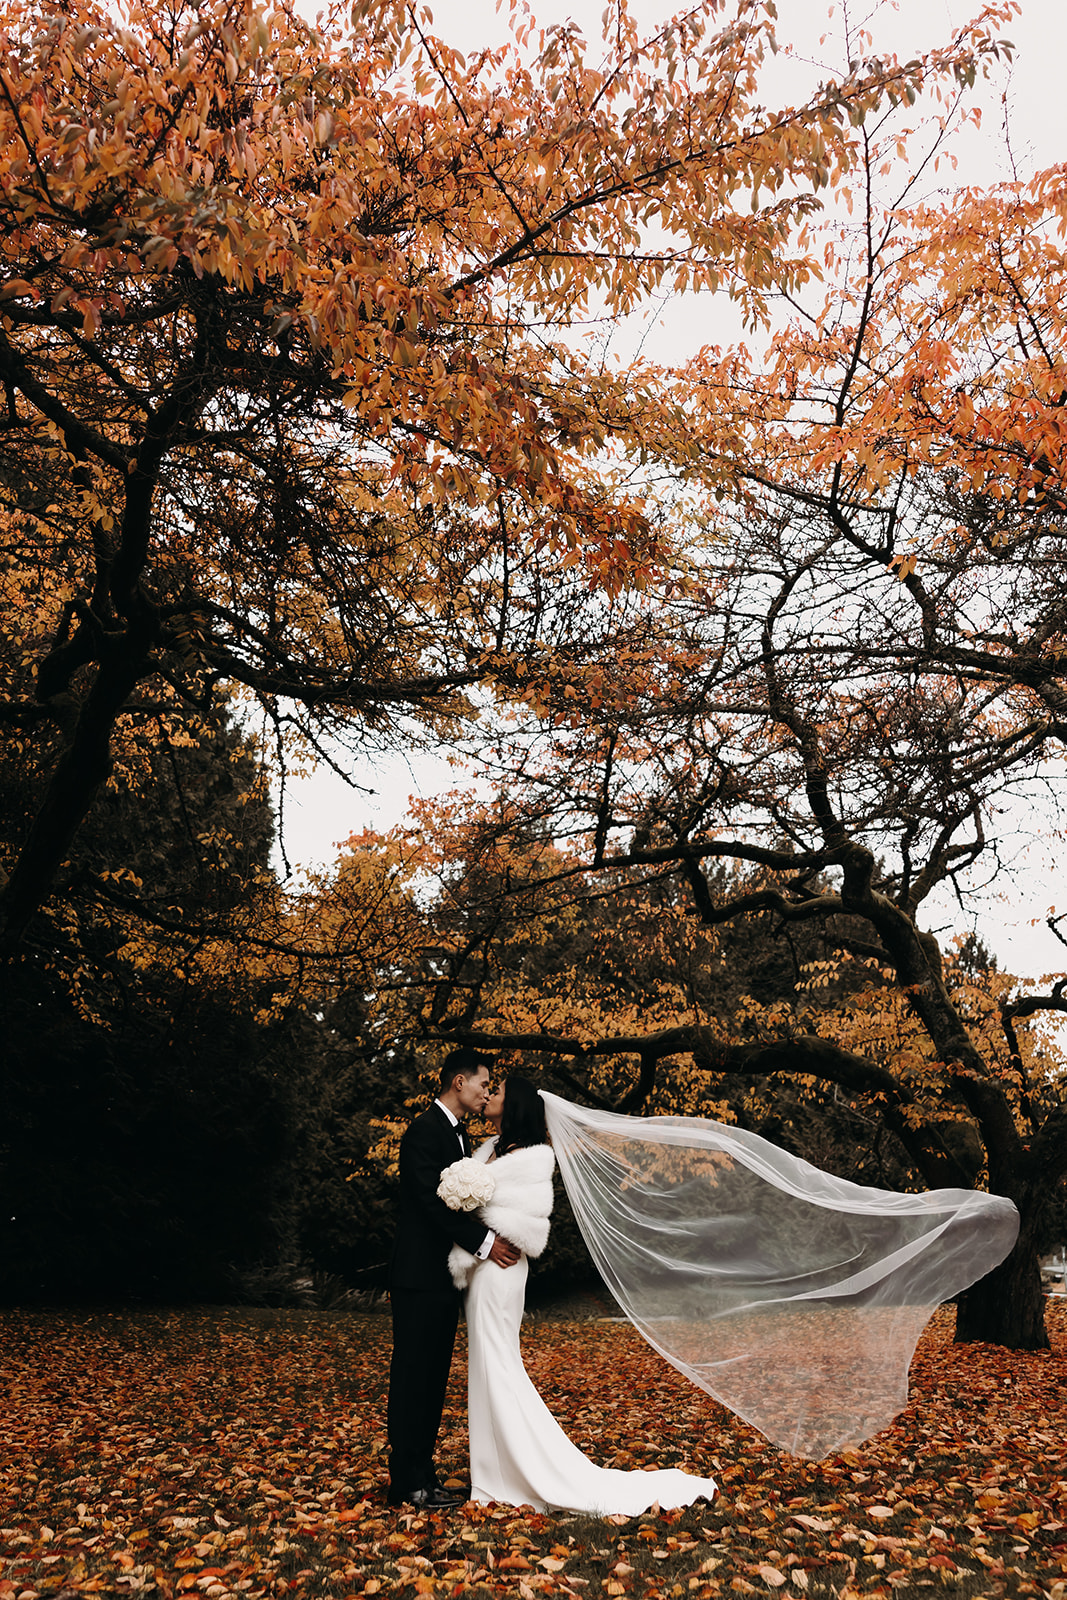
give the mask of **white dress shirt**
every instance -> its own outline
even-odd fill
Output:
[[[458,1141],[462,1157],[465,1153],[459,1120],[450,1109],[437,1097],[434,1102],[445,1115],[456,1131]],[[478,1258],[484,1260],[488,1258],[496,1237],[495,1231],[489,1229],[480,1247],[475,1253]]]

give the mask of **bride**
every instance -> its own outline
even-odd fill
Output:
[[[552,1181],[555,1159],[547,1140],[544,1102],[528,1079],[511,1075],[495,1090],[483,1113],[497,1132],[471,1159],[492,1166],[493,1193],[480,1210],[486,1225],[519,1246],[524,1255],[506,1271],[455,1246],[448,1260],[454,1281],[465,1290],[468,1337],[468,1403],[472,1500],[601,1514],[636,1515],[652,1506],[683,1507],[716,1494],[715,1482],[674,1469],[624,1471],[598,1467],[569,1440],[530,1381],[521,1359],[520,1338],[529,1256],[540,1256],[547,1242],[553,1195]]]

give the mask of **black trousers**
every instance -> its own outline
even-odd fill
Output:
[[[460,1295],[456,1291],[391,1290],[393,1342],[387,1417],[390,1458],[391,1493],[397,1495],[435,1483],[434,1457],[457,1328]]]

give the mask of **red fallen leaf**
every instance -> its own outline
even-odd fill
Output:
[[[530,1562],[520,1555],[508,1555],[498,1561],[497,1568],[501,1571],[529,1571],[533,1570]]]
[[[941,1568],[953,1571],[957,1570],[956,1563],[949,1557],[942,1554],[938,1554],[929,1558],[928,1565],[931,1567]]]

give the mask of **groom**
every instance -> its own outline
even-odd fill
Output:
[[[456,1242],[475,1255],[507,1268],[520,1256],[512,1244],[487,1229],[476,1213],[451,1210],[436,1196],[442,1170],[471,1151],[463,1123],[468,1114],[482,1110],[488,1098],[490,1058],[464,1046],[449,1053],[441,1069],[438,1094],[431,1107],[414,1119],[401,1140],[399,1159],[400,1197],[398,1224],[389,1269],[393,1340],[388,1407],[390,1458],[389,1503],[440,1509],[459,1504],[463,1498],[439,1485],[433,1460],[457,1328],[460,1295],[452,1283],[448,1265],[449,1248]]]

